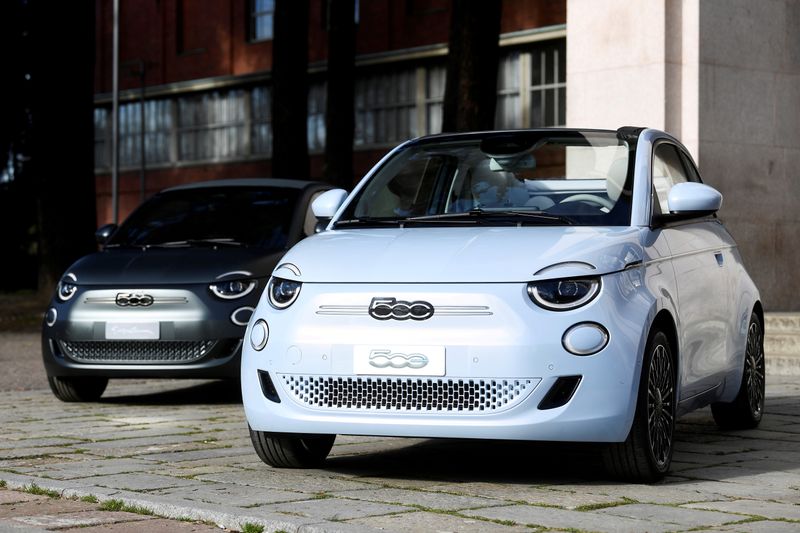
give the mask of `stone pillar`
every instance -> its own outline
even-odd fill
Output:
[[[647,126],[666,130],[681,139],[698,162],[705,182],[719,189],[725,197],[720,215],[738,241],[746,264],[761,291],[765,307],[770,310],[800,310],[800,300],[791,289],[800,288],[800,247],[795,244],[800,214],[800,39],[800,0],[670,0],[567,0],[567,124],[571,127],[616,128],[623,125]]]

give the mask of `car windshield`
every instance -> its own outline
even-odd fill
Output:
[[[604,225],[629,225],[631,210],[631,181],[628,177],[630,147],[613,132],[586,132],[555,130],[533,130],[435,138],[412,144],[389,160],[361,190],[339,218],[335,228],[364,226],[468,224],[505,225],[511,224]]]
[[[288,234],[299,191],[291,188],[263,188],[237,186],[175,190],[161,193],[148,200],[129,216],[108,243],[108,247],[121,246],[249,246],[260,247],[270,250],[282,250],[288,242]]]

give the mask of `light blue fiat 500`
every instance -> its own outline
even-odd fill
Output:
[[[604,443],[603,459],[613,475],[630,480],[653,481],[663,477],[671,465],[676,417],[710,404],[716,423],[725,428],[753,428],[761,421],[764,403],[763,313],[757,289],[747,274],[735,242],[716,215],[723,197],[703,181],[686,149],[672,136],[653,129],[623,128],[617,131],[550,129],[431,136],[407,142],[389,153],[350,194],[338,189],[323,194],[312,205],[324,231],[297,244],[277,266],[247,328],[241,370],[244,405],[254,447],[264,462],[277,467],[319,466],[331,449],[336,434],[590,442]]]

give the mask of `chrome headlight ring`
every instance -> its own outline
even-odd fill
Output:
[[[269,302],[272,307],[279,310],[285,309],[292,305],[299,295],[302,286],[302,282],[273,277],[269,281],[266,290]]]
[[[589,303],[599,294],[602,285],[599,276],[589,278],[578,278],[537,281],[528,283],[527,290],[530,299],[539,306],[545,309],[553,311],[565,311],[579,308]]]

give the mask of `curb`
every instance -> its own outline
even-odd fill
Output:
[[[191,502],[163,496],[102,487],[97,487],[74,482],[16,474],[0,471],[0,480],[6,481],[6,488],[13,490],[24,491],[33,484],[43,489],[60,493],[62,498],[79,498],[87,496],[95,496],[100,503],[110,500],[120,500],[127,505],[141,507],[151,512],[156,516],[171,519],[187,519],[210,522],[229,530],[241,531],[246,523],[264,526],[265,531],[284,531],[288,533],[362,533],[375,532],[379,530],[358,525],[312,519],[303,520],[300,516],[297,521],[280,514],[259,512],[247,514],[247,510],[232,511],[223,506],[198,502]]]

